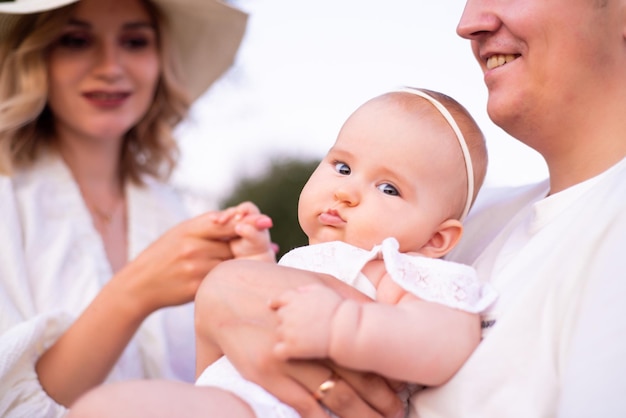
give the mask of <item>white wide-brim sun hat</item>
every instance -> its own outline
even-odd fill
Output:
[[[172,44],[181,60],[182,81],[186,86],[192,98],[195,99],[208,89],[233,63],[245,32],[248,15],[241,11],[217,0],[150,0],[167,16],[172,34]],[[7,33],[21,15],[37,13],[55,9],[74,3],[80,0],[6,0],[0,2],[0,42],[4,39]]]

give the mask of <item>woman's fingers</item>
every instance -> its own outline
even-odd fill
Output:
[[[210,240],[226,240],[234,238],[236,234],[234,231],[234,223],[230,222],[224,222],[216,219],[216,212],[208,212],[185,221],[181,225],[184,234]]]
[[[298,383],[288,376],[280,374],[276,374],[273,379],[264,382],[264,387],[282,402],[289,405],[297,411],[302,418],[328,418],[328,414],[311,394],[309,390]],[[319,367],[319,372],[324,373],[328,373],[328,369]]]
[[[147,309],[157,309],[162,307],[182,304],[193,300],[197,288],[208,272],[221,262],[232,258],[232,253],[228,242],[216,239],[203,238],[186,233],[188,225],[175,227],[153,243],[125,268],[126,276],[131,279],[126,282],[125,287],[130,286],[132,292],[138,299],[143,301]]]
[[[216,240],[204,239],[198,243],[199,246],[202,250],[202,257],[209,260],[211,264],[215,264],[222,261],[230,259],[233,257],[231,249],[227,242]]]
[[[380,413],[380,416],[389,417],[404,416],[404,406],[394,390],[390,387],[387,381],[378,375],[352,371],[338,367],[335,372],[340,378],[340,380],[350,387],[355,395],[350,392],[344,396],[341,390],[337,391],[329,391],[324,398],[323,402],[338,415],[343,417],[346,410],[350,410],[352,401],[351,397],[356,396],[359,400],[363,399],[372,408]]]
[[[211,212],[210,218],[215,222],[219,224],[225,224],[231,221],[238,221],[245,217],[249,215],[255,215],[260,214],[260,210],[253,202],[245,201],[236,206],[230,207],[220,211]]]
[[[290,404],[302,414],[295,402],[314,402],[322,404],[332,412],[344,418],[380,418],[385,416],[363,400],[352,386],[340,376],[324,365],[307,361],[290,361],[286,366],[286,372],[302,385],[306,390],[306,399],[283,400]]]

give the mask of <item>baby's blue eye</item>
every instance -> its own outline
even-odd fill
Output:
[[[395,196],[399,196],[400,194],[396,187],[388,183],[384,183],[377,186],[379,190],[385,194]]]
[[[349,166],[346,164],[342,162],[338,162],[336,163],[335,164],[335,170],[340,174],[345,175],[349,175],[351,174],[351,170]]]

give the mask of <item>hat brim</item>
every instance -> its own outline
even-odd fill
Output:
[[[232,65],[246,30],[247,20],[247,14],[220,1],[194,0],[152,0],[163,12],[169,19],[173,36],[173,45],[178,49],[177,53],[181,60],[181,68],[183,72],[183,79],[193,99],[198,97]]]
[[[6,38],[7,35],[20,18],[24,15],[43,12],[63,7],[76,2],[80,0],[30,0],[26,1],[18,1],[0,2],[0,41]]]
[[[233,63],[245,32],[247,21],[247,14],[220,1],[214,0],[152,0],[155,5],[160,8],[170,23],[172,36],[172,44],[181,60],[181,68],[183,72],[182,81],[187,88],[191,98],[195,99],[205,92]],[[0,41],[5,38],[8,32],[22,15],[42,12],[66,6],[80,0],[23,0],[10,2],[0,2]]]
[[[7,14],[29,14],[42,12],[55,9],[77,2],[78,0],[30,0],[26,1],[10,1],[0,2],[0,13]]]

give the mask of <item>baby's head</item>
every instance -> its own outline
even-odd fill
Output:
[[[455,245],[462,232],[461,222],[485,176],[487,160],[484,138],[479,128],[467,111],[456,101],[442,94],[425,90],[405,89],[384,94],[370,100],[358,108],[343,125],[336,142],[303,189],[299,206],[299,222],[312,243],[340,240],[367,249],[392,236],[399,241],[401,251],[419,252],[427,256],[441,257]]]
[[[420,98],[428,101],[447,122],[451,130],[449,134],[453,133],[463,157],[463,162],[465,166],[465,197],[459,219],[463,220],[469,211],[484,181],[486,175],[488,162],[488,155],[484,136],[479,126],[465,107],[452,98],[442,93],[430,90],[411,88],[407,87],[397,92],[393,92],[388,94],[405,93],[416,95]],[[454,148],[454,141],[446,141],[445,145]]]

